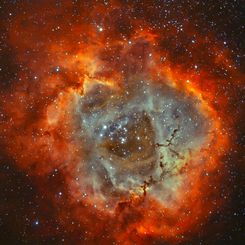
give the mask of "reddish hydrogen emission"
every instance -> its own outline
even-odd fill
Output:
[[[211,214],[222,206],[223,201],[219,194],[221,184],[226,175],[223,159],[232,143],[230,136],[234,120],[227,113],[228,97],[233,95],[232,82],[241,77],[230,57],[230,52],[223,44],[216,41],[211,33],[205,36],[196,30],[195,26],[186,21],[181,27],[172,26],[166,29],[152,28],[150,14],[133,18],[133,13],[129,11],[135,8],[134,4],[124,5],[119,0],[106,3],[84,4],[74,6],[67,2],[60,8],[49,7],[46,2],[37,6],[33,5],[34,11],[28,8],[14,17],[8,28],[9,42],[15,49],[15,57],[17,62],[26,68],[18,70],[17,79],[12,85],[11,92],[7,91],[1,103],[5,117],[0,126],[7,155],[12,156],[19,169],[36,180],[39,192],[45,196],[55,211],[55,216],[67,232],[81,233],[84,240],[90,245],[99,241],[103,244],[114,243],[127,244],[149,244],[149,240],[173,243],[184,241],[197,232],[208,219]],[[52,179],[59,175],[63,176],[51,185],[39,179]],[[34,217],[33,226],[45,226],[42,221]],[[221,76],[219,72],[225,69],[228,76]],[[223,89],[226,85],[227,97],[223,93]]]

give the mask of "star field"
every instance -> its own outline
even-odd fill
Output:
[[[146,1],[113,0],[97,1],[37,1],[1,1],[0,6],[0,191],[0,244],[180,244],[235,245],[244,244],[245,212],[245,173],[243,156],[244,136],[243,120],[244,116],[244,2],[239,0],[225,1],[164,0]]]

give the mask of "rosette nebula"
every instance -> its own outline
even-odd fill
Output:
[[[0,108],[1,176],[0,223],[2,244],[192,244],[242,244],[245,238],[244,169],[242,162],[243,130],[242,126],[244,77],[242,62],[244,47],[242,43],[244,27],[241,23],[243,14],[242,5],[239,1],[137,1],[48,1],[5,1],[1,7],[1,81]]]

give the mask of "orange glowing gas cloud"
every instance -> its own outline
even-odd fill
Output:
[[[16,48],[16,60],[23,67],[18,74],[18,78],[1,103],[5,115],[5,121],[0,125],[6,151],[15,161],[17,166],[29,175],[44,179],[58,170],[64,177],[62,184],[67,191],[65,202],[61,203],[55,197],[52,189],[37,182],[41,192],[46,195],[56,209],[57,217],[68,232],[82,233],[88,244],[108,244],[114,241],[123,244],[148,244],[151,240],[175,242],[185,241],[198,231],[208,218],[223,202],[219,197],[219,184],[225,176],[223,165],[223,158],[231,143],[229,137],[233,120],[227,116],[227,101],[223,89],[234,77],[236,71],[227,51],[219,43],[214,43],[211,35],[204,37],[188,24],[183,27],[184,31],[180,33],[174,26],[163,30],[152,29],[150,22],[139,18],[130,18],[130,7],[122,5],[117,1],[113,1],[108,9],[101,3],[75,7],[67,3],[63,11],[50,8],[44,3],[33,11],[27,9],[17,17],[9,29],[9,37],[11,45]],[[193,102],[198,112],[209,126],[204,143],[197,149],[185,154],[184,162],[174,174],[177,182],[168,188],[172,190],[168,197],[173,201],[163,201],[151,195],[151,185],[146,181],[145,192],[131,190],[118,196],[117,201],[95,191],[91,183],[99,184],[98,178],[88,179],[88,174],[85,170],[89,153],[85,148],[86,141],[81,134],[81,128],[78,121],[84,119],[82,115],[78,118],[80,107],[78,101],[90,93],[95,84],[106,87],[108,95],[115,105],[120,98],[125,101],[130,100],[130,95],[125,100],[124,93],[128,88],[128,82],[133,85],[128,89],[137,93],[136,83],[141,80],[148,81],[149,86],[167,86],[175,93]],[[223,77],[218,73],[219,69],[226,69],[229,78]],[[105,103],[102,97],[92,103],[98,103],[99,108]],[[195,43],[188,41],[194,33],[196,38]],[[130,30],[123,28],[130,25]]]

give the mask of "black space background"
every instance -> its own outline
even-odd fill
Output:
[[[62,238],[69,238],[72,234],[66,234],[54,236],[30,239],[37,229],[33,223],[36,217],[43,218],[48,225],[55,227],[59,226],[52,214],[52,207],[49,209],[44,209],[42,203],[45,203],[45,198],[39,195],[33,184],[33,180],[20,171],[15,166],[14,161],[6,156],[0,138],[0,244],[62,244]],[[198,235],[191,241],[185,244],[228,245],[245,244],[245,180],[244,153],[243,149],[244,143],[244,91],[240,88],[236,90],[238,99],[237,106],[236,115],[230,115],[238,118],[234,139],[237,149],[229,152],[227,159],[227,166],[230,176],[224,183],[230,190],[231,195],[229,200],[219,213],[213,215],[208,223]],[[192,18],[193,23],[197,23],[200,29],[206,28],[215,33],[217,38],[228,43],[230,49],[234,50],[234,58],[240,71],[244,71],[244,58],[245,43],[244,26],[245,20],[244,1],[236,1],[232,0],[222,1],[211,1],[207,0],[205,7],[196,8]],[[5,91],[11,89],[11,83],[14,81],[19,69],[14,60],[14,50],[8,46],[8,38],[7,31],[4,27],[4,23],[12,20],[9,12],[14,14],[21,10],[19,3],[23,4],[30,1],[2,1],[0,3],[0,65],[1,69],[0,74],[0,83],[1,95]],[[195,1],[171,1],[175,4],[179,4],[193,11],[190,7]],[[210,22],[215,23],[215,26],[210,27]],[[153,4],[158,2],[162,1],[152,1]],[[77,244],[72,242],[66,244]],[[60,175],[56,178],[62,178]]]

